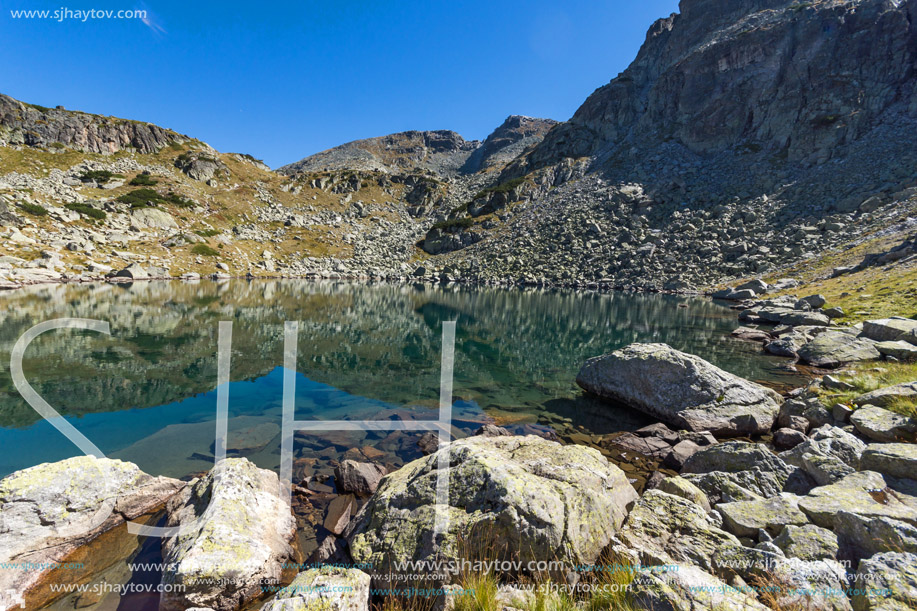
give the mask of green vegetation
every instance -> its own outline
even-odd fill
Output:
[[[161,204],[171,204],[180,208],[191,208],[197,206],[193,201],[185,199],[171,191],[167,194],[163,195],[152,189],[146,188],[141,188],[128,193],[123,194],[117,198],[117,201],[130,205],[132,209],[139,209],[157,206]]]
[[[196,230],[195,233],[200,236],[206,238],[213,237],[222,233],[220,230],[214,229],[208,229],[206,230]]]
[[[83,182],[90,182],[94,181],[100,184],[105,184],[109,182],[114,178],[123,178],[121,174],[116,174],[106,170],[89,170],[80,175],[79,179]]]
[[[48,213],[47,209],[39,205],[29,203],[25,202],[21,202],[17,204],[20,209],[29,214],[37,217],[46,216]]]
[[[148,174],[139,174],[129,181],[129,185],[136,186],[153,186],[159,183]]]
[[[160,202],[164,200],[159,193],[152,189],[142,188],[121,195],[116,200],[122,203],[129,204],[132,209],[138,209],[156,206]]]
[[[191,252],[192,254],[206,256],[218,256],[219,252],[206,244],[197,244],[192,247]]]
[[[250,161],[266,165],[264,161],[246,153],[239,153],[240,156]]]
[[[491,574],[473,574],[465,577],[462,581],[462,588],[468,593],[454,596],[454,611],[490,611],[498,608],[497,597],[499,585],[495,577]]]
[[[517,187],[525,182],[525,177],[521,177],[517,178],[514,178],[492,187],[489,187],[478,192],[472,199],[478,199],[486,196],[492,193],[507,193],[513,190]]]
[[[456,219],[446,219],[436,223],[431,227],[434,229],[440,229],[448,233],[452,233],[469,228],[474,225],[474,220],[468,216]]]
[[[176,160],[182,163],[190,163],[196,159],[202,161],[206,161],[216,163],[219,161],[215,158],[203,153],[199,153],[195,154],[191,151],[186,151],[178,156]]]
[[[819,395],[823,404],[828,408],[837,403],[853,406],[853,400],[860,395],[882,388],[898,384],[917,380],[917,363],[893,363],[870,361],[853,363],[835,377],[853,386],[850,390],[835,390],[821,389]],[[887,409],[906,416],[917,417],[917,401],[902,399],[888,406]]]
[[[75,203],[66,204],[64,208],[77,212],[82,215],[98,220],[105,220],[107,216],[105,211],[95,208],[88,204],[73,202]]]
[[[27,103],[26,105],[43,113],[47,113],[52,109],[37,104],[33,104]]]

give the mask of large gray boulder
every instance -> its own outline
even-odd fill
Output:
[[[776,392],[728,373],[698,357],[678,351],[665,344],[633,344],[615,352],[590,359],[582,366],[576,381],[581,388],[605,398],[621,402],[677,427],[694,431],[708,431],[719,436],[732,436],[762,433],[769,430],[776,419],[782,399]]]
[[[37,567],[31,570],[0,570],[0,593],[14,591],[25,594],[48,575],[49,570],[38,567],[61,562],[80,547],[132,520],[148,515],[164,505],[184,484],[174,479],[150,476],[131,463],[110,459],[81,456],[53,463],[46,463],[13,473],[0,481],[0,562],[31,563]],[[97,558],[96,566],[88,565],[85,571],[67,571],[71,579],[93,576],[95,569],[105,569]],[[29,600],[38,607],[43,601],[42,594]],[[121,538],[128,536],[122,527],[114,536]]]
[[[332,611],[369,611],[371,577],[358,569],[335,567],[323,567],[305,571],[297,575],[293,582],[279,591],[276,597],[261,607],[261,611],[307,611],[311,610]]]
[[[872,405],[885,408],[890,406],[897,401],[905,400],[909,400],[917,403],[917,381],[893,385],[878,389],[859,396],[854,399],[854,403],[859,406],[866,405]]]
[[[890,490],[881,474],[871,471],[864,471],[851,474],[836,483],[814,488],[798,502],[799,508],[817,525],[837,532],[837,515],[842,512],[849,512],[868,519],[882,517],[898,520],[917,525],[917,499]]]
[[[654,489],[645,492],[631,512],[618,538],[628,548],[637,553],[640,565],[647,566],[678,564],[682,566],[693,565],[708,571],[713,570],[712,557],[717,549],[730,546],[740,546],[739,540],[733,535],[721,529],[716,520],[693,501]]]
[[[575,565],[593,563],[622,523],[637,494],[621,470],[607,461],[597,450],[580,446],[566,446],[534,436],[516,437],[501,436],[464,438],[433,454],[410,463],[383,478],[378,489],[354,519],[346,533],[353,562],[372,564],[374,581],[385,583],[396,562],[460,558],[468,546],[496,544],[495,553],[525,562],[552,559]],[[435,494],[441,453],[448,453],[449,505],[437,505]],[[437,510],[448,514],[449,528],[437,542],[433,540]]]
[[[861,585],[852,598],[854,611],[911,611],[917,607],[917,553],[884,552],[861,561],[858,566],[856,583]]]
[[[154,229],[171,230],[178,229],[179,227],[176,221],[168,212],[152,207],[134,209],[131,213],[132,218],[146,227]]]
[[[849,559],[867,558],[878,553],[894,551],[917,553],[917,525],[883,516],[873,517],[866,517],[850,512],[842,511],[833,516],[842,556]]]
[[[861,334],[862,336],[878,342],[895,341],[903,339],[910,333],[917,330],[917,320],[898,317],[868,321],[864,322]]]
[[[723,517],[723,528],[738,537],[756,537],[761,529],[769,531],[771,536],[775,536],[781,532],[786,525],[800,526],[808,523],[808,518],[798,507],[798,497],[788,494],[784,494],[770,498],[748,501],[742,501],[718,504],[716,508]]]
[[[204,477],[193,482],[167,504],[167,526],[189,527],[188,531],[163,540],[163,561],[166,565],[162,580],[169,590],[161,596],[161,611],[179,611],[191,606],[209,607],[216,611],[233,610],[262,594],[262,584],[280,583],[283,564],[294,558],[294,549],[291,545],[296,531],[296,523],[283,496],[284,490],[275,472],[258,468],[246,458],[229,458],[221,461]]]
[[[884,476],[898,478],[917,479],[917,444],[909,443],[885,443],[869,445],[862,455],[860,463],[860,469],[879,472]]]
[[[873,340],[857,336],[854,331],[842,330],[827,330],[816,337],[798,350],[798,356],[804,362],[817,367],[838,367],[846,363],[868,360],[875,360],[881,358],[881,354],[878,350]]]
[[[851,422],[859,433],[873,440],[882,442],[914,441],[917,437],[917,419],[910,418],[873,405],[864,405],[852,413],[850,417]]]

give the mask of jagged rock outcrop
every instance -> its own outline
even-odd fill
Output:
[[[0,145],[21,145],[39,147],[51,147],[58,145],[90,153],[114,153],[128,148],[141,153],[153,153],[170,144],[186,142],[190,138],[152,124],[67,110],[60,107],[53,109],[23,103],[8,96],[0,94]]]
[[[558,127],[532,154],[530,162],[537,167],[555,163],[559,158],[589,156],[627,145],[643,149],[671,137],[697,153],[714,153],[745,142],[754,142],[773,151],[784,151],[790,161],[813,162],[829,158],[835,148],[853,142],[875,126],[895,106],[902,115],[917,118],[917,82],[913,69],[917,31],[912,21],[917,10],[913,1],[859,0],[852,2],[798,2],[787,0],[681,0],[679,12],[654,23],[636,59],[624,72],[591,95],[568,122]]]

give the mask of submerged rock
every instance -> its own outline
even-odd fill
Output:
[[[498,556],[506,555],[522,561],[553,559],[574,565],[594,562],[623,521],[629,507],[638,497],[621,470],[607,461],[597,450],[580,446],[564,446],[535,436],[515,437],[467,437],[431,455],[417,460],[386,476],[375,493],[355,518],[346,534],[354,562],[372,564],[374,581],[386,582],[395,562],[462,557],[463,546],[494,544]],[[449,452],[449,494],[447,506],[436,505],[436,494],[440,453]],[[434,541],[434,528],[437,509],[449,515],[449,529],[439,541]]]
[[[633,344],[618,351],[588,360],[582,367],[577,377],[577,383],[581,388],[605,398],[619,401],[677,427],[695,431],[708,431],[716,435],[731,436],[762,433],[769,430],[776,419],[782,399],[777,393],[724,371],[696,356],[677,351],[665,344]]]
[[[80,547],[129,520],[134,520],[157,510],[185,484],[175,479],[149,476],[132,463],[112,459],[81,456],[53,463],[45,463],[13,473],[0,481],[0,562],[31,563],[35,565],[60,563]],[[36,568],[32,570],[0,570],[0,592],[16,591],[25,595],[48,574],[49,569]],[[30,600],[30,605],[41,606],[39,600]],[[95,568],[88,566],[87,573]]]
[[[221,461],[204,477],[194,482],[167,504],[167,526],[187,526],[189,531],[163,540],[163,561],[167,567],[163,574],[162,583],[171,586],[171,591],[163,594],[160,609],[164,611],[182,610],[190,606],[206,606],[218,611],[236,609],[248,601],[262,594],[262,585],[280,583],[283,563],[295,559],[292,543],[297,525],[283,497],[284,491],[276,473],[258,468],[245,458],[230,458]]]

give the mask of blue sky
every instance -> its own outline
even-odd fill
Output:
[[[632,61],[652,21],[677,10],[676,0],[528,1],[474,0],[463,2],[308,0],[269,3],[107,0],[76,1],[0,0],[0,92],[28,102],[147,121],[202,139],[219,150],[250,153],[275,167],[350,140],[412,129],[453,129],[469,139],[482,139],[512,113],[566,120],[593,90],[609,81]],[[147,10],[148,21],[120,19],[13,19],[10,11],[24,9]]]

